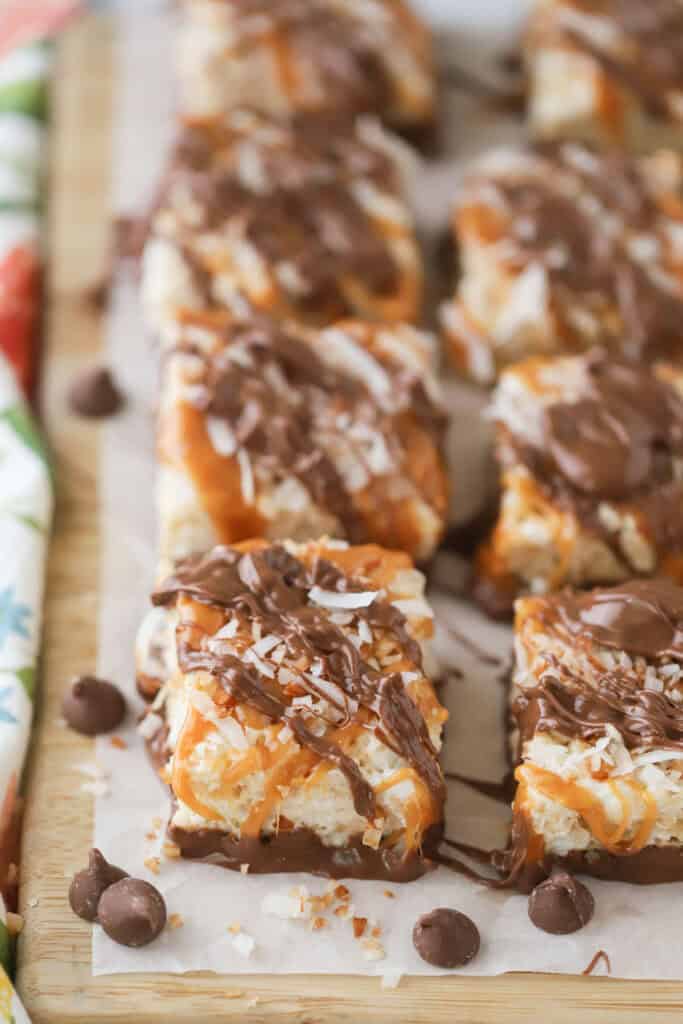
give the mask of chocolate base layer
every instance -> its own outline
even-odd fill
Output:
[[[291,872],[303,872],[336,879],[350,878],[400,883],[413,881],[438,866],[430,859],[429,852],[437,850],[443,835],[443,824],[430,826],[425,834],[423,849],[404,857],[388,849],[376,850],[362,844],[361,836],[343,847],[327,847],[311,829],[300,829],[281,832],[274,837],[239,838],[225,831],[210,829],[190,831],[169,826],[167,832],[169,839],[179,847],[181,855],[187,859],[206,861],[239,872],[243,864],[249,864],[249,873],[257,874]],[[147,753],[156,771],[161,769],[168,757],[168,728],[164,725],[146,744]]]
[[[209,829],[190,831],[170,826],[167,835],[179,848],[182,856],[188,859],[204,860],[233,870],[240,870],[243,864],[249,864],[249,873],[259,874],[289,872],[303,872],[335,879],[355,879],[380,880],[395,883],[411,882],[436,867],[425,853],[416,851],[404,856],[387,849],[375,850],[364,845],[360,836],[342,847],[327,847],[313,831],[303,828],[281,832],[274,836],[256,838],[250,837],[238,838],[231,833]],[[442,826],[433,826],[425,836],[425,849],[436,849],[441,838]]]
[[[574,852],[563,858],[553,858],[553,864],[557,864],[576,874],[583,874],[609,881],[627,882],[633,884],[648,885],[683,881],[683,845],[648,845],[635,854],[624,856],[617,856],[604,851],[590,851]]]

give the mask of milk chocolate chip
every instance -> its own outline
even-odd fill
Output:
[[[123,395],[117,386],[110,370],[105,367],[94,367],[82,371],[73,381],[68,394],[68,399],[71,410],[78,415],[90,418],[103,418],[114,414],[120,410],[124,403]]]
[[[160,934],[166,923],[166,906],[163,898],[157,889],[146,881],[133,878],[124,878],[106,889],[100,900],[98,911],[98,919],[107,935],[119,944],[131,947],[139,947],[149,944]]]
[[[561,935],[573,933],[587,924],[592,918],[595,906],[593,896],[588,888],[562,869],[554,868],[551,877],[535,887],[529,896],[528,911],[532,923],[538,928],[551,934]]]
[[[476,956],[480,946],[480,936],[476,925],[466,915],[451,909],[439,908],[419,917],[413,931],[413,945],[422,959],[435,966],[445,968],[453,968],[466,965]]]
[[[71,883],[69,891],[69,900],[72,910],[80,917],[88,921],[93,921],[97,920],[99,900],[106,889],[111,885],[126,877],[128,873],[113,865],[109,864],[98,849],[91,849],[89,856],[89,862],[88,867],[76,873]]]
[[[125,716],[126,710],[125,699],[117,687],[110,682],[91,676],[82,676],[75,680],[63,699],[62,714],[68,725],[75,730],[85,735],[92,736],[108,732],[119,726]]]

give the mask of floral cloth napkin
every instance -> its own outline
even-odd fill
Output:
[[[6,10],[0,19],[0,1023],[28,1024],[28,1018],[10,982],[13,953],[12,933],[19,823],[18,793],[20,776],[29,738],[39,644],[46,548],[52,512],[52,488],[46,454],[24,397],[34,389],[38,359],[37,330],[40,315],[42,190],[46,141],[47,84],[53,53],[52,45],[44,41],[8,50]],[[22,18],[13,18],[10,36],[21,35]],[[20,4],[24,16],[32,5]]]
[[[13,992],[8,978],[11,962],[11,947],[6,904],[13,896],[13,864],[16,856],[17,796],[20,775],[28,743],[31,722],[40,634],[45,562],[53,499],[49,467],[43,444],[7,361],[0,355],[0,1021],[20,1022],[27,1019]]]
[[[37,328],[40,313],[41,259],[40,233],[46,133],[47,81],[53,55],[52,44],[45,42],[26,46],[0,56],[0,347],[12,364],[25,391],[30,394],[35,382],[37,362]],[[2,26],[0,22],[0,54],[2,43]]]

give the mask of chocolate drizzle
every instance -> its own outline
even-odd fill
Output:
[[[612,75],[637,94],[645,106],[656,116],[672,117],[666,98],[669,92],[683,90],[683,10],[678,0],[605,0],[597,3],[593,0],[574,0],[573,6],[595,18],[602,17],[621,32],[622,39],[618,48],[605,46],[599,33],[592,33],[587,23],[585,27],[560,12],[560,26],[576,47],[588,53],[603,66],[608,74]]]
[[[226,229],[250,243],[266,261],[274,274],[284,266],[293,282],[286,288],[288,299],[307,313],[325,313],[326,321],[354,312],[343,290],[343,280],[353,276],[377,296],[393,295],[399,284],[399,270],[388,244],[354,194],[353,183],[363,178],[394,195],[398,188],[396,171],[385,153],[360,139],[352,118],[339,114],[334,119],[307,112],[284,122],[263,122],[268,134],[259,133],[259,121],[250,133],[234,127],[229,119],[204,123],[188,122],[179,136],[155,209],[172,209],[178,226],[174,235],[202,287],[202,296],[213,304],[206,271],[211,268],[193,242],[198,232],[220,233]],[[188,197],[192,202],[193,217],[187,222],[184,212]]]
[[[625,747],[633,753],[661,749],[683,754],[683,708],[670,692],[650,689],[628,660],[608,669],[593,657],[594,673],[575,671],[554,656],[546,655],[547,668],[533,687],[519,690],[511,708],[520,733],[520,748],[538,733],[551,732],[592,745],[612,728],[617,731]],[[632,657],[645,657],[651,663],[683,661],[681,622],[683,618],[683,588],[661,578],[627,583],[582,594],[568,591],[547,599],[541,628],[566,632],[568,640],[591,657],[590,644],[605,646]],[[577,851],[563,858],[545,855],[542,840],[533,834],[522,807],[515,810],[510,848],[503,854],[493,856],[494,865],[511,876],[522,870],[548,870],[552,862],[600,876],[646,884],[683,879],[683,859],[680,846],[647,846],[635,849]]]
[[[322,609],[308,603],[308,591],[322,579],[326,588],[344,592],[365,590],[362,584],[346,577],[329,562],[319,558],[310,570],[278,544],[245,554],[220,546],[205,556],[189,559],[153,594],[153,604],[168,605],[181,593],[199,602],[219,606],[260,621],[265,633],[279,634],[293,657],[322,658],[325,678],[339,688],[339,703],[351,719],[362,705],[378,720],[375,730],[381,740],[409,762],[424,781],[438,806],[444,801],[445,788],[441,770],[422,715],[408,695],[398,672],[385,674],[372,668],[344,633]],[[202,670],[211,673],[234,701],[246,703],[273,720],[286,722],[301,745],[332,761],[344,772],[349,783],[358,814],[371,820],[376,810],[374,793],[353,761],[332,742],[311,732],[295,708],[284,701],[276,686],[233,656],[212,653],[181,627],[178,634],[179,662],[184,672]],[[378,598],[366,608],[353,610],[375,626],[393,632],[406,654],[418,668],[421,664],[420,647],[408,632],[405,618],[396,608]]]
[[[580,676],[572,674],[562,665],[557,672],[563,676],[562,681],[550,672],[545,673],[536,687],[522,691],[513,704],[513,712],[518,723],[522,742],[529,740],[538,732],[557,732],[564,736],[592,742],[605,734],[606,726],[613,726],[619,733],[626,747],[633,750],[649,748],[683,750],[683,708],[663,693],[637,688],[632,682],[617,672],[605,673],[592,684],[584,683]]]
[[[643,262],[636,259],[628,245],[629,236],[636,232],[657,242],[662,213],[637,162],[614,150],[600,153],[574,145],[543,144],[532,149],[541,162],[539,172],[532,177],[500,176],[486,182],[495,188],[512,218],[508,241],[512,247],[511,263],[525,266],[531,259],[541,263],[553,283],[552,303],[567,342],[584,340],[571,315],[578,298],[581,306],[588,309],[601,333],[594,340],[616,347],[630,358],[640,359],[645,356],[674,357],[679,348],[683,303],[675,282],[665,282],[665,266],[657,279]],[[580,199],[587,195],[598,200],[605,211],[601,214],[587,209]],[[568,177],[577,181],[571,192],[562,185]],[[603,218],[615,224],[617,229],[606,230]],[[618,314],[616,318],[604,315],[612,307]]]
[[[354,113],[385,110],[391,104],[392,88],[381,50],[381,43],[366,20],[346,10],[336,10],[333,4],[319,0],[241,0],[235,7],[239,9],[238,38],[241,28],[246,40],[250,19],[259,27],[265,22],[285,35],[287,42],[300,61],[312,63],[323,80],[326,94],[333,96],[335,105]]]
[[[584,524],[614,547],[616,539],[597,516],[597,502],[613,500],[627,502],[658,549],[683,545],[683,517],[679,514],[683,497],[683,482],[678,477],[677,461],[683,457],[683,400],[673,386],[646,367],[628,364],[597,349],[584,358],[586,381],[579,400],[553,403],[545,409],[542,447],[510,435],[510,445],[516,456],[557,503],[568,505]],[[628,557],[620,547],[616,552],[619,558]]]
[[[316,503],[340,521],[349,540],[356,542],[366,539],[368,530],[350,491],[322,442],[334,426],[335,411],[345,413],[367,430],[382,437],[387,457],[385,475],[401,474],[406,457],[395,418],[407,409],[433,438],[435,445],[440,445],[442,419],[440,409],[428,397],[421,381],[403,369],[384,367],[392,383],[392,394],[381,401],[371,394],[364,382],[325,362],[310,343],[266,317],[255,314],[248,320],[230,324],[225,333],[225,342],[216,354],[199,356],[204,362],[204,374],[192,391],[192,404],[208,416],[227,421],[238,445],[260,458],[272,474],[293,475],[302,483]],[[243,356],[239,361],[232,356],[238,345]]]
[[[611,588],[599,589],[585,594],[568,591],[552,599],[552,610],[573,637],[584,637],[597,644],[651,659],[668,658],[683,661],[683,588],[666,579],[631,581]]]

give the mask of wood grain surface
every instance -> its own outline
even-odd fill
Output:
[[[105,266],[109,210],[110,101],[112,89],[112,26],[102,15],[79,22],[62,40],[55,86],[51,194],[49,314],[43,406],[58,476],[58,508],[49,569],[42,694],[30,763],[22,868],[21,909],[26,921],[19,948],[18,987],[34,1024],[209,1024],[232,1021],[298,1024],[356,1024],[390,1022],[417,1024],[487,1024],[568,1022],[657,1024],[683,1020],[683,984],[618,982],[610,979],[514,974],[492,979],[458,978],[404,978],[396,991],[382,991],[378,979],[320,976],[136,975],[92,978],[90,962],[91,928],[69,911],[66,896],[70,876],[84,863],[92,832],[92,797],[82,793],[75,764],[92,758],[91,743],[58,725],[60,697],[68,678],[95,665],[98,591],[98,535],[97,506],[98,428],[68,415],[64,395],[72,374],[81,362],[94,359],[101,342],[101,324],[83,296]],[[657,923],[644,923],[642,942]]]

